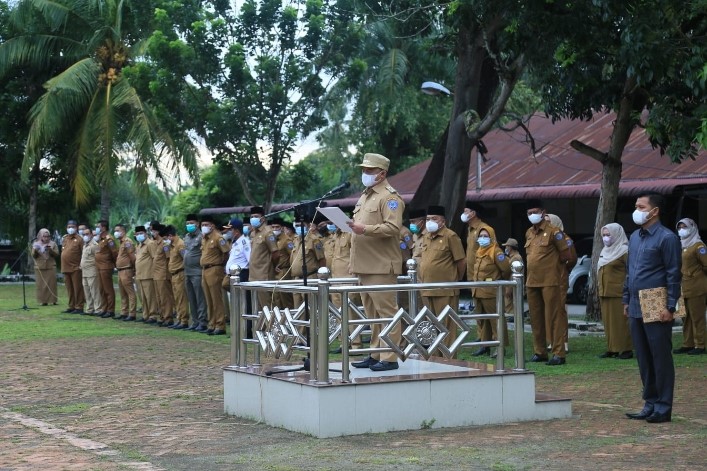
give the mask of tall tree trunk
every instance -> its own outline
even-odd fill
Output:
[[[110,214],[111,200],[111,196],[110,191],[108,187],[104,185],[101,188],[101,192],[100,215],[101,219],[104,220],[109,221]]]
[[[417,189],[409,205],[410,208],[421,209],[426,209],[431,202],[430,195],[436,195],[440,194],[441,183],[445,165],[446,150],[448,139],[450,126],[448,124],[436,147],[434,154],[420,184]]]

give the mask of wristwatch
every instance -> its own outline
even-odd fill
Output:
[[[676,312],[676,308],[674,307],[667,307],[668,311],[672,314],[674,314]]]

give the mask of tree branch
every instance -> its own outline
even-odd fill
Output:
[[[571,147],[581,153],[599,162],[603,165],[608,161],[608,153],[602,152],[596,149],[577,140],[573,140],[570,144]]]

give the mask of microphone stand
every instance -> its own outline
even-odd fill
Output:
[[[17,262],[20,262],[20,276],[22,284],[23,302],[23,306],[20,308],[8,310],[11,311],[17,311],[21,310],[26,311],[35,309],[37,308],[31,308],[27,306],[26,296],[25,273],[25,267],[24,258],[27,252],[26,247],[15,261],[10,268],[11,271],[17,264]]]
[[[320,202],[337,194],[350,186],[347,182],[334,188],[319,198],[301,202],[289,208],[270,213],[265,218],[285,212],[295,211],[296,220],[300,223],[301,231],[301,256],[303,280],[303,284],[306,288],[308,284],[308,276],[306,260],[306,235],[304,228],[309,224],[307,211],[296,211],[301,208],[306,208],[316,203]],[[272,370],[265,372],[266,377],[275,374],[281,374],[302,371],[310,371],[310,356],[308,351],[307,357],[303,359],[303,366],[295,369],[283,370],[276,371]],[[304,294],[304,320],[310,321],[310,316],[308,300],[308,295]],[[311,343],[309,326],[304,330],[308,347]],[[341,370],[329,370],[332,371],[341,372]]]

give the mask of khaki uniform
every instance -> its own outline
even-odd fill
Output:
[[[622,302],[623,289],[626,278],[627,253],[620,257],[599,268],[597,276],[597,286],[602,318],[604,326],[608,352],[620,353],[633,350],[631,335],[629,329],[628,319],[624,314],[624,310]]]
[[[352,272],[358,276],[361,285],[393,285],[397,283],[397,277],[402,271],[402,257],[399,245],[400,229],[402,225],[402,216],[405,208],[404,201],[385,179],[373,187],[366,188],[356,204],[353,214],[353,222],[365,225],[365,231],[362,235],[352,234],[351,263]],[[361,293],[362,301],[366,315],[370,319],[393,317],[398,309],[395,292]],[[382,324],[374,323],[371,327],[372,334],[371,348],[387,347],[386,343],[380,340],[379,335],[382,328]],[[371,354],[372,357],[381,361],[397,361],[396,353],[391,353]],[[401,332],[399,327],[389,333],[390,340],[399,345],[401,340]]]
[[[423,282],[421,267],[422,256],[422,252],[424,247],[424,235],[426,234],[426,230],[423,229],[419,234],[414,234],[413,237],[412,258],[417,262],[417,278],[418,282]]]
[[[504,309],[505,313],[510,314],[514,314],[515,311],[513,299],[513,287],[508,287],[505,291],[505,305]],[[518,261],[523,263],[523,259],[519,253],[515,253],[514,255],[510,257],[509,263],[512,267],[513,262]]]
[[[225,306],[223,301],[221,284],[223,277],[225,260],[230,250],[230,243],[223,239],[220,232],[215,229],[212,232],[204,236],[202,240],[202,253],[200,261],[202,269],[202,286],[207,305],[208,321],[208,328],[215,330],[225,330]]]
[[[50,241],[48,245],[39,248],[33,245],[31,254],[34,259],[34,265],[36,285],[36,294],[37,302],[41,304],[56,304],[58,299],[57,292],[56,263],[56,258],[59,254],[58,246],[54,241]]]
[[[505,254],[501,248],[495,245],[492,252],[485,255],[481,255],[477,252],[473,274],[473,279],[480,282],[487,281],[505,280],[510,278],[511,271],[510,260]],[[472,295],[477,302],[475,310],[475,314],[480,314],[497,313],[497,288],[489,287],[484,288],[472,288]],[[481,329],[487,337],[481,337],[481,341],[497,340],[497,322],[492,319],[484,319],[477,321],[486,325]],[[507,325],[505,317],[503,314],[504,344],[509,346],[509,339]]]
[[[562,314],[560,286],[561,280],[559,266],[562,252],[568,249],[564,233],[558,228],[552,225],[547,221],[543,221],[536,227],[532,226],[527,230],[525,247],[527,255],[527,277],[526,288],[534,346],[534,353],[541,357],[546,357],[546,343],[547,338],[552,338],[552,354],[561,358],[565,357],[564,335],[566,330],[566,322]]]
[[[190,314],[186,291],[184,261],[184,254],[186,249],[184,241],[180,237],[175,235],[172,239],[168,269],[170,276],[176,316],[175,322],[184,326],[188,326]]]
[[[64,275],[64,280],[68,296],[68,308],[82,310],[85,302],[80,265],[84,243],[82,237],[77,234],[71,235],[67,234],[62,237],[61,264],[61,271]]]
[[[99,244],[92,239],[83,246],[81,262],[80,262],[82,277],[82,284],[86,302],[85,314],[100,314],[102,304],[100,287],[96,265],[95,255],[99,248]]]
[[[134,241],[125,236],[120,242],[116,263],[116,268],[118,271],[118,281],[121,299],[121,315],[136,319],[136,295],[134,283],[135,270],[134,266],[135,252],[136,246]]]
[[[461,241],[457,234],[449,228],[445,227],[436,232],[424,234],[424,248],[422,252],[422,269],[425,274],[425,283],[454,282],[458,280],[457,262],[464,260],[465,255]],[[459,289],[435,289],[433,290],[422,290],[422,299],[425,306],[436,316],[440,315],[447,305],[457,312],[459,304]],[[444,341],[445,345],[450,346],[457,339],[457,330],[451,319],[446,319],[446,327],[450,330]]]
[[[682,289],[686,310],[686,315],[683,325],[683,347],[690,348],[705,348],[705,304],[707,297],[707,249],[703,242],[698,242],[682,250]]]
[[[278,249],[280,253],[278,263],[275,269],[275,278],[278,280],[287,280],[291,279],[291,271],[290,266],[291,251],[294,245],[284,232],[275,237]],[[292,294],[278,290],[274,291],[274,305],[279,307],[282,309],[287,308],[294,309],[294,304]]]
[[[155,294],[161,321],[164,324],[171,324],[173,320],[174,303],[171,284],[171,280],[168,269],[168,266],[171,253],[171,247],[164,244],[164,239],[155,240],[155,248],[153,262],[153,277],[155,290]]]
[[[142,243],[138,244],[136,250],[136,259],[135,263],[136,279],[140,287],[140,291],[142,307],[142,319],[145,321],[157,318],[157,304],[155,294],[153,275],[153,259],[156,248],[156,244],[152,239],[147,239]]]
[[[102,301],[100,311],[114,314],[115,310],[115,293],[112,276],[118,251],[118,247],[112,235],[106,232],[99,235],[98,248],[95,257],[99,283]]]
[[[278,251],[278,247],[276,239],[270,227],[265,225],[258,228],[252,227],[250,235],[251,247],[251,251],[249,263],[249,281],[266,281],[275,279],[275,265],[272,260],[272,254]],[[258,303],[260,307],[273,305],[273,293],[265,291],[258,291],[257,294]]]
[[[332,262],[334,254],[335,234],[330,234],[323,238],[323,244],[326,263],[326,266],[331,272],[332,268]]]
[[[352,276],[350,272],[351,242],[351,232],[345,232],[337,230],[333,236],[333,249],[331,265],[332,278],[348,278]],[[331,295],[332,301],[337,308],[341,309],[342,305],[342,298],[341,294],[335,293]],[[349,295],[349,299],[358,306],[361,302],[360,293],[354,293]],[[363,344],[359,335],[353,341],[351,346],[354,348],[361,348]],[[357,327],[355,326],[349,326],[349,335]],[[353,318],[350,315],[349,319]]]
[[[305,237],[305,259],[308,279],[317,272],[318,269],[325,259],[322,237],[312,232],[308,232]],[[302,271],[302,258],[301,237],[297,235],[292,243],[290,263],[291,267],[291,271],[293,279],[301,279],[305,276]],[[298,293],[293,293],[293,302],[296,309],[303,303],[303,295]]]

